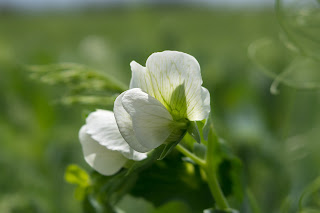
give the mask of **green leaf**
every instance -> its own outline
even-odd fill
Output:
[[[226,142],[222,139],[217,137],[214,132],[212,125],[209,132],[208,145],[210,142],[213,147],[211,154],[208,150],[206,156],[208,163],[210,160],[212,166],[217,173],[218,178],[223,192],[225,196],[232,196],[241,202],[244,193],[242,179],[241,181],[242,165],[241,160],[235,156]]]
[[[82,169],[76,165],[72,164],[67,167],[64,178],[69,183],[77,185],[77,186],[74,192],[75,198],[78,200],[82,200],[85,198],[89,185],[90,187],[91,181],[89,175]]]
[[[241,179],[242,167],[242,163],[240,159],[235,156],[227,145],[223,140],[219,139],[219,143],[221,155],[221,160],[218,166],[218,175],[220,184],[225,196],[234,196],[237,200],[241,201],[243,197],[244,193],[243,184]]]
[[[77,186],[74,192],[74,195],[77,200],[82,201],[85,197],[87,193],[87,187],[82,187],[78,186],[78,188]]]
[[[156,161],[151,167],[139,173],[139,177],[131,192],[133,196],[143,197],[147,200],[153,203],[155,207],[159,207],[172,200],[180,200],[188,204],[193,212],[200,212],[204,209],[212,206],[214,202],[207,184],[200,172],[200,168],[189,163],[184,162],[181,158],[181,154],[174,149],[167,157],[160,161]]]
[[[75,184],[79,186],[86,187],[90,185],[90,178],[88,174],[82,169],[78,166],[74,164],[72,164],[67,167],[64,178],[68,183]]]
[[[111,204],[109,205],[114,206],[131,188],[135,183],[137,179],[137,174],[135,173],[129,174],[131,175],[126,175],[127,170],[120,170],[122,171],[112,176],[104,176],[96,172],[94,172],[91,176],[92,182],[93,180],[92,189],[92,194],[98,196],[100,201],[99,202]]]
[[[117,204],[117,208],[120,209],[120,212],[131,213],[149,213],[154,212],[155,209],[153,205],[145,199],[141,198],[134,197],[130,195],[125,195],[122,200]]]
[[[199,130],[196,122],[195,121],[191,121],[189,124],[189,126],[187,130],[190,135],[195,139],[197,143],[201,143],[201,139]]]

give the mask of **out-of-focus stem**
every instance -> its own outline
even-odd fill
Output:
[[[221,210],[228,210],[229,206],[227,201],[222,191],[216,175],[216,166],[214,165],[215,161],[214,156],[215,147],[218,143],[217,136],[214,134],[213,127],[210,130],[209,138],[208,142],[206,159],[204,160],[198,157],[181,145],[179,144],[176,146],[177,150],[187,157],[188,157],[201,167],[205,172],[207,176],[207,179],[209,187],[213,197],[214,197],[216,205],[217,208]]]

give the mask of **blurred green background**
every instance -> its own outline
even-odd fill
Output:
[[[79,106],[64,106],[54,101],[66,93],[63,88],[46,85],[31,79],[24,66],[32,64],[46,64],[62,62],[73,62],[87,65],[109,74],[128,85],[131,75],[129,63],[134,60],[143,65],[150,53],[166,50],[177,50],[191,54],[198,60],[201,66],[204,86],[210,90],[214,120],[218,134],[228,142],[235,153],[243,162],[242,180],[255,196],[263,212],[278,212],[285,208],[292,212],[296,211],[298,199],[305,187],[319,175],[320,150],[319,135],[319,91],[302,91],[280,85],[280,94],[274,96],[269,92],[272,80],[263,75],[259,68],[248,56],[247,50],[249,45],[258,39],[267,37],[277,39],[280,31],[273,9],[216,9],[208,7],[174,6],[161,5],[156,7],[118,7],[96,10],[57,12],[12,12],[4,10],[0,15],[0,203],[0,212],[81,212],[80,202],[75,199],[73,193],[74,187],[66,183],[63,178],[65,169],[68,164],[75,163],[90,171],[83,158],[77,134],[79,129],[84,122],[82,112],[94,108]],[[234,206],[244,212],[251,212],[248,207],[248,199],[245,195],[242,200],[234,201]],[[275,64],[276,69],[282,69],[281,64]],[[284,60],[279,55],[278,62]]]

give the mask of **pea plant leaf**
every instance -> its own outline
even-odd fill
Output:
[[[205,209],[210,207],[214,202],[206,182],[202,176],[199,167],[183,161],[181,155],[175,149],[167,157],[160,161],[156,161],[151,167],[139,173],[139,177],[131,192],[131,195],[143,198],[153,203],[156,208],[172,200],[180,200],[188,204],[193,211],[191,212],[201,212]]]

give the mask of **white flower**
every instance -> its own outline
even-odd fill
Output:
[[[144,153],[140,153],[133,150],[122,137],[117,126],[113,112],[105,110],[97,110],[97,111],[90,113],[86,120],[86,124],[80,129],[79,136],[85,158],[86,162],[93,168],[100,173],[104,175],[112,175],[119,171],[125,164],[129,159],[135,160],[137,161],[145,159],[148,156]]]
[[[185,53],[173,51],[166,51],[152,54],[147,60],[145,68],[134,61],[130,63],[132,71],[132,78],[130,84],[130,89],[118,96],[115,102],[114,107],[115,118],[121,134],[128,144],[135,150],[139,152],[147,152],[159,146],[164,143],[168,143],[176,141],[184,134],[188,127],[190,121],[199,121],[207,118],[210,111],[210,95],[207,89],[202,86],[202,79],[198,62],[194,57]]]

